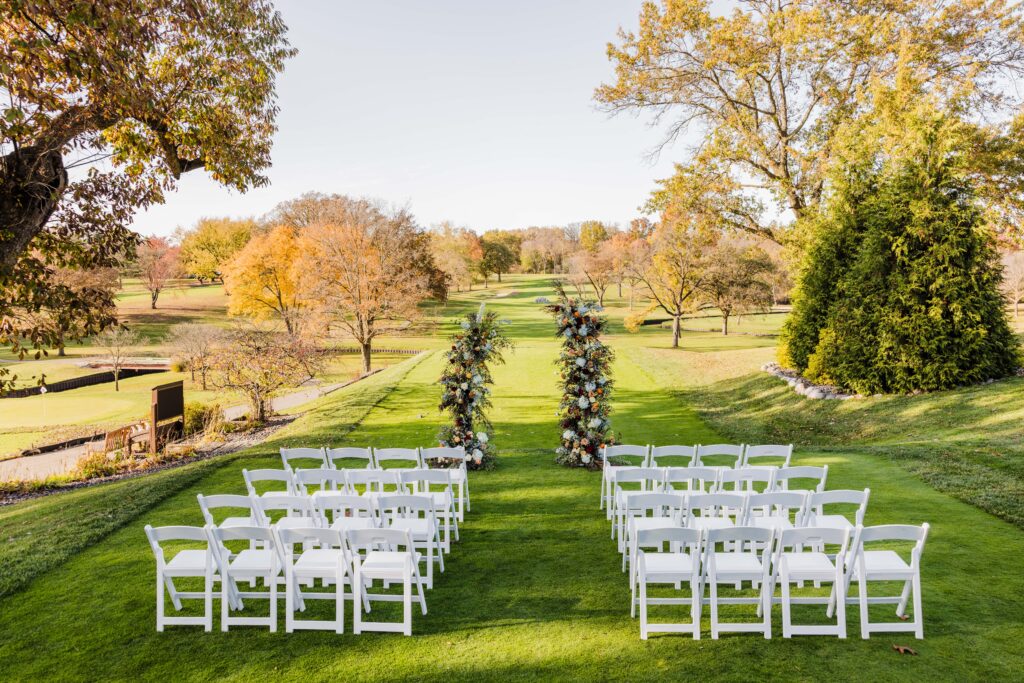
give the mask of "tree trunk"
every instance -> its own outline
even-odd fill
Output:
[[[58,354],[57,352],[58,357],[65,357],[66,353],[65,348],[63,344],[61,344],[58,348]]]
[[[200,369],[201,383],[201,389],[206,392],[207,389],[207,370],[205,366]]]
[[[151,309],[155,310],[157,307],[157,302],[159,295],[160,291],[159,289],[151,290]]]
[[[617,282],[618,292],[618,298],[621,299],[623,295],[622,294],[622,282],[621,280]]]
[[[502,275],[500,271],[497,274],[497,279],[499,283],[499,285],[502,281]]]
[[[371,371],[371,346],[372,342],[368,341],[361,344],[362,368],[362,373],[365,375]]]
[[[729,318],[728,314],[723,314],[722,319],[723,317],[722,328],[722,334],[727,337],[728,334],[728,322]]]
[[[672,348],[678,348],[679,344],[681,321],[681,314],[673,314],[672,335]]]
[[[120,368],[115,365],[113,369],[114,378],[115,382],[115,392],[119,392],[119,376]]]
[[[59,148],[47,151],[30,146],[13,151],[5,156],[0,163],[5,170],[5,178],[0,187],[0,225],[3,229],[0,233],[0,282],[10,275],[21,256],[28,248],[33,239],[40,233],[55,210],[68,184],[68,178]]]

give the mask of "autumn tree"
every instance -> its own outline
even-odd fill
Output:
[[[331,325],[341,328],[354,339],[361,349],[364,373],[370,372],[372,345],[375,337],[400,331],[420,315],[418,304],[429,296],[427,270],[433,266],[429,251],[422,248],[422,233],[407,210],[388,209],[373,201],[362,199],[349,199],[344,204],[344,212],[335,223],[313,225],[302,231],[300,265],[303,292],[317,312]]]
[[[651,237],[648,255],[635,264],[634,277],[644,286],[654,308],[659,308],[672,317],[672,348],[678,348],[682,316],[696,307],[699,292],[704,281],[709,250],[715,243],[717,234],[699,221],[689,217],[662,221]]]
[[[596,220],[588,220],[579,224],[579,240],[581,248],[591,254],[596,254],[602,242],[609,238],[610,234],[609,228],[601,222]]]
[[[10,313],[16,308],[63,305],[81,322],[80,333],[92,334],[112,321],[92,309],[98,303],[51,282],[50,270],[63,267],[84,269],[111,267],[138,242],[128,227],[138,209],[161,202],[183,173],[205,168],[216,181],[241,191],[265,184],[276,113],[275,78],[292,52],[285,39],[286,27],[268,0],[109,0],[85,3],[66,0],[30,3],[6,0],[0,2],[0,60],[4,98],[0,106],[0,342],[16,348],[54,346],[57,342],[50,328],[22,324],[26,319]],[[93,164],[103,158],[109,163],[103,169]]]
[[[507,272],[516,262],[515,255],[505,242],[496,239],[492,239],[485,236],[480,241],[482,255],[478,265],[478,270],[483,278],[486,288],[490,275],[496,275],[500,284],[502,273]]]
[[[54,289],[62,288],[69,292],[75,299],[93,301],[93,314],[112,320],[116,314],[116,308],[113,303],[113,296],[118,286],[118,274],[115,268],[96,268],[84,270],[68,268],[55,268],[50,272],[48,286]],[[50,299],[31,314],[28,309],[21,310],[22,315],[33,316],[32,325],[49,330],[48,334],[54,341],[58,357],[66,356],[65,345],[68,340],[84,337],[87,327],[72,308],[61,305],[53,306]]]
[[[251,219],[205,218],[199,220],[194,228],[180,234],[180,258],[183,272],[197,278],[201,284],[205,281],[223,280],[223,270],[233,257],[248,243],[256,227],[255,221]]]
[[[106,329],[95,337],[97,344],[107,352],[107,357],[113,373],[115,385],[115,391],[119,391],[119,384],[120,374],[127,360],[130,350],[141,342],[141,337],[133,330],[120,326],[116,326]]]
[[[1015,104],[1005,83],[1024,68],[1023,17],[1018,3],[1005,0],[839,3],[828,0],[748,0],[732,11],[719,12],[709,0],[667,0],[643,3],[637,31],[620,31],[618,43],[608,45],[608,55],[616,70],[615,80],[598,88],[595,97],[612,112],[643,111],[668,124],[667,141],[694,129],[704,138],[696,154],[663,185],[670,199],[686,203],[696,194],[704,204],[716,206],[721,223],[779,241],[781,228],[771,219],[786,212],[798,218],[815,209],[825,195],[829,166],[836,161],[834,144],[844,125],[875,105],[865,94],[875,87],[894,84],[904,69],[920,74],[930,93],[941,98],[957,92],[969,92],[968,111],[1010,112]],[[779,203],[775,211],[763,211],[761,196]]]
[[[216,346],[209,362],[211,384],[218,388],[242,393],[248,400],[251,420],[258,423],[264,422],[271,413],[271,399],[274,393],[284,388],[298,386],[315,377],[322,371],[322,353],[312,342],[310,338],[283,332],[250,322],[240,322],[225,332],[224,342]]]
[[[150,294],[151,309],[156,309],[159,296],[170,280],[179,276],[181,272],[180,251],[179,247],[172,245],[164,238],[153,236],[144,240],[137,249],[135,266],[144,286]]]
[[[1018,317],[1020,303],[1024,298],[1024,251],[1006,251],[1002,256],[1003,272],[1003,280],[1002,289],[1007,299],[1014,309],[1014,317]]]
[[[228,312],[232,315],[244,315],[258,320],[279,319],[290,333],[297,332],[299,316],[302,305],[298,284],[297,262],[299,258],[299,248],[298,239],[293,228],[281,225],[266,233],[255,235],[225,268],[224,279],[229,298]]]
[[[605,297],[608,289],[614,282],[616,278],[616,265],[614,245],[609,241],[600,244],[595,254],[585,251],[575,255],[570,260],[570,280],[576,287],[581,299],[583,296],[583,289],[587,286],[592,288],[599,305],[603,306]]]
[[[211,366],[211,359],[220,344],[224,342],[226,336],[223,329],[214,325],[198,323],[182,323],[172,326],[169,331],[168,341],[175,357],[180,360],[190,373],[192,381],[195,382],[197,371],[199,374],[202,391],[207,390],[207,376]]]
[[[433,228],[429,234],[429,247],[433,262],[445,275],[449,283],[459,291],[466,289],[471,291],[474,274],[483,255],[483,251],[479,237],[472,231],[455,225],[446,220]]]
[[[489,230],[484,232],[481,238],[482,242],[496,243],[503,246],[502,259],[494,264],[498,268],[495,272],[500,283],[502,275],[509,272],[520,263],[522,243],[524,238],[524,232],[520,230]]]
[[[704,302],[718,309],[722,318],[722,335],[728,335],[730,317],[734,314],[741,314],[757,311],[765,312],[771,309],[773,295],[769,277],[773,269],[773,263],[763,250],[751,244],[746,244],[733,239],[721,239],[709,253],[701,283],[699,287]]]

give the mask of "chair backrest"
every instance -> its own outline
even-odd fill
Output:
[[[376,505],[372,498],[358,495],[342,493],[326,493],[315,498],[314,502],[321,521],[327,525],[336,521],[341,518],[350,517],[368,518],[374,521],[376,527],[378,520]]]
[[[750,550],[754,550],[759,547],[770,548],[776,533],[773,529],[749,526],[734,526],[732,527],[714,528],[707,530],[705,537],[707,551],[713,551],[718,544],[723,544],[723,549],[727,551],[743,552],[749,543]]]
[[[346,540],[352,555],[357,556],[373,550],[395,550],[402,548],[411,554],[414,552],[412,543],[409,533],[403,529],[378,528],[370,529],[349,529],[345,531]]]
[[[747,444],[746,447],[743,460],[743,465],[755,465],[772,464],[782,467],[789,467],[793,451],[793,444],[784,445],[778,444],[752,445]],[[774,460],[781,460],[781,462],[764,463],[764,460]]]
[[[382,495],[377,498],[378,508],[383,516],[392,518],[399,517],[418,517],[433,518],[433,504],[429,497],[409,494],[395,494],[393,495]]]
[[[278,482],[284,484],[282,493],[294,494],[296,490],[293,472],[289,470],[279,469],[257,469],[253,470],[243,469],[242,473],[249,494],[255,496],[260,494],[256,487],[256,482]]]
[[[381,468],[384,468],[384,463],[405,463],[399,467],[422,467],[419,448],[376,448],[373,451],[376,465]]]
[[[815,492],[824,491],[828,473],[828,465],[819,467],[815,466],[800,466],[780,467],[775,473],[774,487],[779,490],[788,490],[792,488],[803,488]],[[799,480],[806,480],[810,486],[798,486]],[[794,484],[795,479],[798,483]]]
[[[376,470],[345,470],[344,473],[350,492],[356,493],[359,486],[364,487],[364,493],[383,493],[387,491],[387,487],[393,487],[395,493],[403,490],[400,473],[396,471]]]
[[[309,495],[317,491],[348,491],[348,486],[345,472],[340,470],[323,468],[295,470],[294,477],[298,494]]]
[[[690,492],[709,492],[717,486],[720,470],[716,468],[704,467],[665,467],[664,485],[669,490],[684,490]]]
[[[637,483],[641,484],[642,490],[655,489],[664,481],[664,470],[657,468],[649,468],[641,467],[639,468],[631,468],[616,472],[614,479],[616,487],[618,487],[625,483]]]
[[[458,465],[464,468],[467,457],[466,452],[464,447],[461,446],[457,447],[436,447],[420,448],[420,455],[421,461],[425,466],[452,465]]]
[[[265,523],[261,510],[255,502],[254,498],[246,495],[228,494],[218,494],[207,496],[198,493],[197,498],[206,524],[215,526],[218,524],[213,517],[212,510],[221,508],[246,510],[250,518],[257,524]]]
[[[851,539],[849,529],[828,528],[813,528],[800,527],[780,530],[778,545],[779,549],[793,547],[805,549],[813,549],[821,544],[836,546],[845,554]]]
[[[796,524],[800,524],[804,518],[806,502],[806,494],[796,492],[777,491],[757,494],[750,494],[747,498],[747,523],[755,517],[779,517],[784,518]]]
[[[312,526],[316,516],[311,499],[307,496],[290,495],[286,496],[265,497],[257,499],[258,505],[265,519],[269,520],[273,519],[269,512],[274,511],[284,511],[287,517],[308,517]]]
[[[735,521],[739,522],[744,518],[746,511],[746,496],[738,493],[708,493],[704,494],[694,493],[687,497],[685,515],[687,519],[694,517],[717,517],[724,518],[735,517]]]
[[[284,468],[290,470],[294,469],[293,463],[297,461],[304,462],[307,467],[329,467],[323,448],[281,448],[280,453]]]
[[[277,530],[278,539],[287,553],[293,552],[293,546],[297,544],[306,544],[312,541],[322,548],[336,548],[346,550],[346,545],[342,532],[334,529],[313,527],[306,528],[286,528]]]
[[[715,444],[705,445],[697,446],[696,466],[724,466],[735,468],[741,466],[744,450],[743,444]]]
[[[331,468],[338,469],[344,469],[350,467],[343,461],[355,461],[354,464],[367,468],[371,468],[375,467],[372,450],[370,448],[350,447],[341,447],[339,448],[326,448],[324,452],[328,464]]]
[[[680,494],[664,493],[640,493],[628,495],[625,511],[627,515],[636,516],[647,516],[647,513],[652,513],[652,516],[678,516],[686,504],[686,497]]]
[[[649,446],[643,445],[635,445],[624,444],[620,445],[602,446],[600,454],[603,466],[612,467],[627,465],[635,466],[638,465],[642,466],[647,462]],[[634,458],[636,462],[624,460],[626,458]],[[608,462],[611,460],[620,460],[620,462]]]
[[[273,531],[267,527],[245,526],[235,526],[222,528],[216,527],[212,528],[212,532],[215,538],[222,544],[231,541],[251,541],[264,542],[272,544],[276,547],[276,541]]]
[[[911,525],[883,525],[867,527],[857,527],[851,551],[851,557],[862,562],[864,558],[865,546],[870,543],[881,542],[886,544],[886,549],[891,549],[890,543],[896,541],[912,542],[914,545],[910,552],[910,567],[915,570],[919,565],[925,542],[930,529],[929,523],[924,523],[920,527]],[[849,564],[848,579],[852,572],[854,561]]]
[[[737,469],[726,469],[721,471],[716,489],[718,491],[745,491],[751,493],[757,492],[756,483],[763,484],[761,491],[770,491],[774,481],[774,468],[766,467],[742,467]]]
[[[651,467],[686,466],[696,466],[697,446],[675,445],[667,445],[665,446],[655,446],[650,448],[646,466]]]
[[[862,526],[871,490],[867,488],[863,490],[829,490],[811,493],[808,498],[807,506],[808,514],[804,523],[811,524],[815,516],[819,517],[825,514],[824,505],[856,505],[855,518],[852,523],[855,526]]]
[[[451,476],[449,469],[438,469],[425,469],[409,470],[400,472],[400,479],[404,488],[414,494],[425,494],[433,491],[452,495]]]
[[[667,543],[670,552],[676,551],[683,546],[699,552],[703,538],[703,530],[679,527],[666,527],[662,528],[637,530],[635,538],[635,546],[646,548],[649,553],[651,548],[656,548],[655,552],[660,552]]]
[[[165,541],[193,541],[202,543],[208,546],[209,540],[206,529],[202,527],[188,526],[175,526],[153,527],[147,524],[144,529],[154,554],[160,562],[164,561],[164,555],[161,543]]]

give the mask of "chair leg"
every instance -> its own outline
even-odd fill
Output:
[[[712,639],[717,640],[719,635],[718,624],[717,577],[713,574],[708,577],[711,618],[711,627]]]
[[[868,607],[867,582],[866,577],[862,576],[858,579],[859,605],[861,625],[861,631],[862,639],[868,639],[870,636]]]
[[[357,559],[352,583],[353,599],[353,633],[357,635],[361,634],[361,629],[363,605],[360,603],[364,602],[363,595],[363,582]]]
[[[843,578],[841,569],[837,569],[837,573],[833,588],[833,593],[834,603],[837,607],[836,614],[838,629],[838,637],[845,640],[847,636],[846,611],[846,597],[843,588]]]
[[[403,577],[403,607],[404,635],[411,636],[412,632],[411,585],[412,581],[411,572],[407,569]]]
[[[783,568],[780,573],[782,618],[783,632],[783,637],[788,639],[792,637],[791,616],[791,596],[788,572]]]
[[[224,571],[221,578],[222,582],[221,609],[221,630],[226,633],[229,629],[229,607],[231,579],[228,572]]]
[[[204,627],[204,631],[208,632],[212,632],[213,616],[213,577],[211,572],[207,571],[204,581],[204,616],[205,620]]]
[[[912,579],[908,579],[905,583],[898,603],[896,613],[898,617],[902,618],[904,617],[909,599],[912,586]]]
[[[640,597],[640,616],[641,640],[648,640],[648,613],[647,594],[646,577],[642,572],[638,577]]]
[[[340,571],[336,575],[336,634],[344,634],[345,595],[344,586],[344,573]]]
[[[277,628],[277,578],[275,573],[268,574],[270,607],[269,614],[269,619],[270,623],[269,628],[270,632],[276,632]]]
[[[695,640],[699,640],[701,633],[701,625],[702,589],[700,583],[699,575],[695,574],[691,578],[690,584],[691,590],[691,619],[693,626],[693,636]]]
[[[915,637],[918,639],[923,639],[923,615],[921,601],[921,596],[920,573],[915,573],[913,580],[913,584],[912,588],[913,594],[913,605],[915,629]]]
[[[164,627],[164,588],[163,578],[158,568],[156,575],[156,630],[163,633]]]
[[[295,585],[294,574],[290,567],[286,569],[285,578],[285,586],[286,616],[285,632],[291,634],[294,630],[294,613],[295,609],[294,590]]]

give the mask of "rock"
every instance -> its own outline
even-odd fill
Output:
[[[823,399],[826,395],[824,391],[818,388],[812,388],[806,392],[805,397],[812,399]]]
[[[805,395],[807,391],[806,387],[803,384],[797,383],[794,389],[796,393],[801,395]]]

